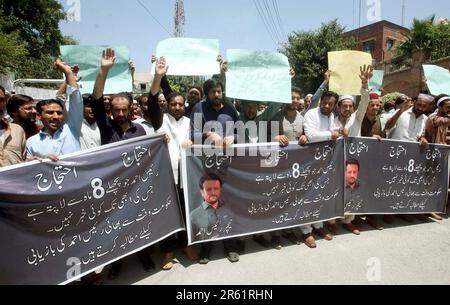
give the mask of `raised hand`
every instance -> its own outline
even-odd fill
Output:
[[[360,67],[360,74],[359,76],[361,80],[363,88],[368,89],[368,83],[370,79],[373,75],[373,67],[370,65],[366,66],[366,65]]]
[[[71,69],[74,76],[77,82],[78,82],[82,79],[81,75],[79,78],[78,76],[79,70],[79,66],[80,65],[76,64],[72,66]]]
[[[294,78],[296,74],[294,69],[291,67],[289,70],[289,74],[291,78]]]
[[[405,112],[406,111],[413,106],[412,100],[408,99],[402,103],[399,107],[401,113]]]
[[[65,76],[66,80],[66,84],[76,88],[78,87],[77,80],[71,67],[58,58],[54,63],[54,67],[59,71],[63,72]]]
[[[102,51],[101,68],[109,70],[114,64],[116,58],[114,49],[110,48],[108,48]]]
[[[128,61],[129,70],[133,73],[135,72],[135,67],[134,63],[130,58]]]
[[[57,58],[54,63],[54,67],[59,71],[64,72],[62,73],[72,72],[71,68],[64,62],[59,58]]]
[[[330,80],[332,71],[328,69],[327,69],[324,74],[324,78],[326,83],[328,83]]]
[[[164,56],[162,56],[158,59],[157,60],[155,66],[155,75],[162,76],[164,76],[167,72],[169,67],[166,64],[166,60]]]

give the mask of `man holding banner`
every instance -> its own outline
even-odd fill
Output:
[[[426,121],[425,132],[425,137],[429,143],[433,143],[446,145],[450,145],[449,131],[450,123],[450,96],[442,94],[435,98],[436,105],[438,109],[437,113],[432,114]],[[441,216],[435,213],[432,213],[431,216],[438,220],[442,220]]]
[[[340,113],[339,117],[335,119],[335,125],[348,130],[348,135],[354,137],[359,137],[362,133],[362,126],[367,115],[366,113],[368,109],[369,99],[369,82],[373,75],[373,68],[371,65],[360,67],[360,73],[359,77],[361,80],[361,100],[356,112],[352,113],[354,105],[354,101],[353,96],[349,95],[340,96],[338,105]],[[355,219],[355,215],[346,215],[343,221],[344,227],[354,234],[359,235],[360,233],[358,229],[351,223]],[[338,230],[335,219],[328,223],[327,228],[334,234],[336,234]]]
[[[108,74],[110,68],[114,65],[115,59],[115,51],[111,48],[107,48],[102,53],[101,66],[94,85],[94,91],[91,99],[93,100],[91,104],[95,119],[100,130],[102,145],[116,142],[132,138],[147,135],[143,127],[130,121],[130,117],[132,102],[131,95],[124,93],[116,94],[111,101],[111,107],[113,119],[109,118],[106,113],[103,101],[103,92]],[[147,250],[142,250],[138,255],[146,270],[150,270],[154,265]],[[121,259],[113,263],[109,273],[109,278],[114,279],[120,274],[122,263]]]
[[[385,128],[386,132],[389,132],[389,139],[413,142],[419,142],[422,144],[427,144],[428,142],[425,137],[425,122],[427,118],[425,114],[430,105],[434,100],[432,96],[425,94],[420,94],[412,106],[412,104],[401,105],[399,109],[395,113],[387,122]]]

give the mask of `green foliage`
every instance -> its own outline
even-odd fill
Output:
[[[303,93],[314,93],[324,79],[324,73],[327,69],[328,65],[328,59],[327,52],[334,51],[351,49],[357,45],[355,39],[347,39],[342,36],[346,28],[342,26],[335,19],[327,24],[323,23],[319,29],[315,31],[301,32],[294,32],[289,35],[288,42],[280,51],[288,57],[292,68],[294,68],[296,75],[293,80],[294,84],[302,89]]]
[[[19,36],[18,32],[13,32],[9,34],[5,34],[0,31],[0,74],[6,73],[9,70],[15,71],[23,64],[22,61],[23,59],[28,53],[23,43],[19,41]]]
[[[63,37],[61,45],[79,45],[79,40],[78,40],[71,36],[63,36]]]
[[[189,87],[194,84],[199,85],[201,88],[205,80],[205,78],[200,76],[168,76],[168,80],[170,84],[173,91],[182,94],[186,94],[188,90]]]
[[[393,92],[388,94],[387,94],[382,97],[382,101],[383,105],[386,103],[394,103],[398,96],[403,95],[402,93],[398,92]]]
[[[394,62],[396,64],[397,68],[407,66],[410,61],[413,51],[422,49],[431,51],[431,58],[435,60],[443,57],[450,56],[450,24],[448,21],[444,21],[436,23],[435,20],[435,16],[432,16],[423,20],[414,19],[413,24],[409,33],[403,35],[408,39],[396,48],[396,58]]]
[[[16,77],[21,78],[61,78],[61,75],[53,70],[53,59],[59,55],[59,46],[65,42],[76,42],[74,39],[63,36],[59,28],[59,22],[65,18],[65,14],[61,5],[58,0],[21,0],[17,1],[7,0],[0,0],[0,36],[1,42],[0,69],[9,69],[16,73]],[[16,50],[11,49],[10,45],[16,45]]]

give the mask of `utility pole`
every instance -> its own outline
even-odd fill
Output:
[[[175,23],[174,36],[177,37],[183,37],[184,35],[183,27],[185,23],[184,7],[183,0],[176,0],[175,7],[175,14],[174,19]]]
[[[361,22],[362,6],[362,0],[359,0],[359,28],[361,28]]]
[[[406,11],[405,0],[402,0],[402,22],[401,24],[404,28],[405,24],[405,13]]]

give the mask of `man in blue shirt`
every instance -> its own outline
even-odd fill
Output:
[[[65,118],[63,103],[56,99],[46,100],[40,101],[37,105],[36,109],[43,124],[42,130],[37,134],[31,137],[27,141],[27,159],[35,159],[50,158],[56,161],[58,156],[80,151],[80,136],[83,117],[83,107],[82,98],[74,75],[70,67],[59,59],[57,59],[54,64],[57,69],[65,74],[66,82],[67,86],[66,93],[69,99],[70,106],[70,110]]]

